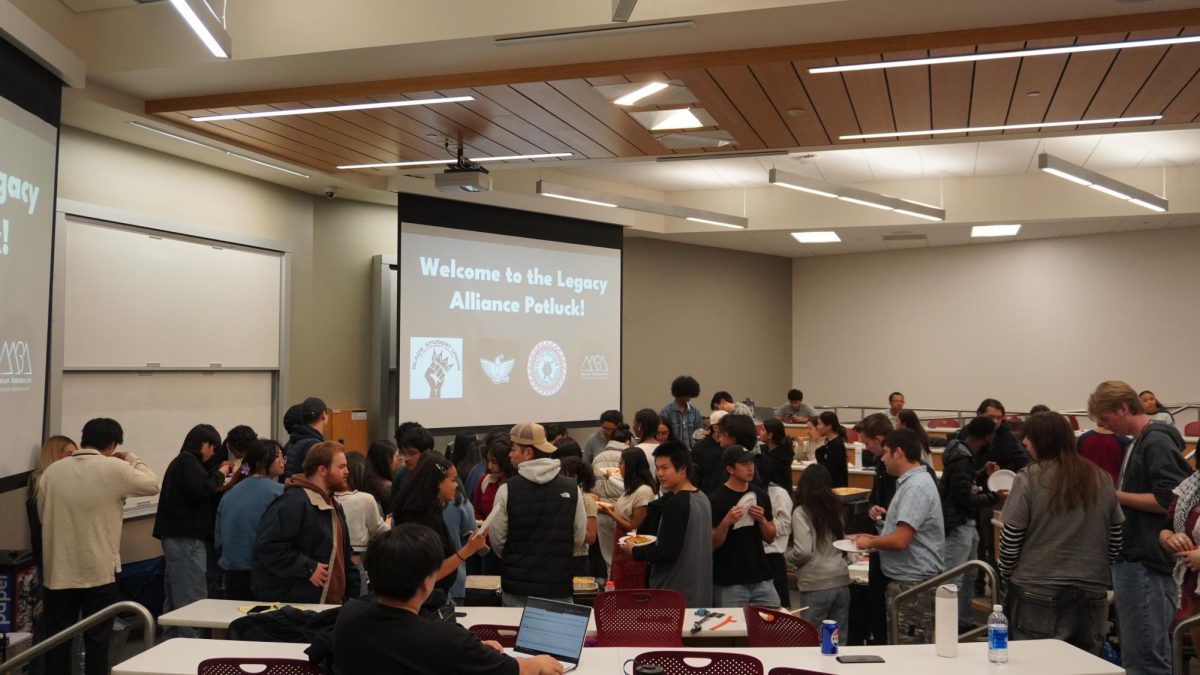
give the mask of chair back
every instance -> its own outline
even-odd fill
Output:
[[[1186,424],[1184,428],[1184,436],[1200,436],[1200,421],[1194,421]]]
[[[956,429],[960,427],[960,423],[957,419],[949,418],[937,418],[929,421],[926,425],[926,427],[931,429],[935,428],[944,429]]]
[[[686,606],[685,596],[678,591],[666,589],[633,589],[609,591],[597,595],[594,600],[597,646],[604,647],[633,646],[682,646],[682,635]]]
[[[743,654],[726,652],[682,651],[650,651],[637,655],[634,659],[633,668],[636,673],[637,668],[645,664],[652,664],[661,667],[665,675],[763,675],[764,671],[762,663],[757,658]],[[703,665],[691,665],[686,661],[696,662],[708,662]]]
[[[815,671],[811,670],[787,667],[775,667],[770,670],[768,675],[828,675],[830,674],[820,671]]]
[[[481,641],[493,640],[499,643],[502,647],[509,648],[514,647],[519,626],[502,625],[494,624],[474,624],[468,629],[477,636]]]
[[[322,671],[319,665],[305,660],[278,658],[231,657],[207,659],[199,663],[197,673],[200,675],[322,675]],[[249,671],[243,666],[253,666]]]
[[[1080,427],[1077,418],[1073,415],[1065,415],[1064,417],[1066,418],[1073,431],[1079,431]]]
[[[820,634],[813,624],[804,619],[791,614],[756,605],[746,605],[743,609],[748,635],[748,643],[750,647],[820,647]]]
[[[846,435],[846,442],[851,443],[855,443],[860,441],[860,437],[857,431],[849,427],[845,427]]]

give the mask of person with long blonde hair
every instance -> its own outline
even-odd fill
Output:
[[[37,507],[37,496],[40,485],[40,480],[43,473],[51,464],[72,454],[78,449],[76,443],[68,437],[60,435],[55,435],[47,439],[41,447],[38,465],[30,475],[28,485],[28,492],[26,502],[26,511],[30,532],[31,546],[38,569],[42,569],[42,526]]]

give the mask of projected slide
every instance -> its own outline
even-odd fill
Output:
[[[54,213],[54,184],[57,134],[55,129],[7,100],[0,98],[0,180],[0,425],[7,439],[0,457],[0,478],[31,470],[42,436],[52,243],[52,228]]]
[[[603,410],[620,406],[621,255],[619,250],[402,223],[399,264],[399,420],[415,420],[434,428],[495,425],[520,421],[575,421],[596,419]]]

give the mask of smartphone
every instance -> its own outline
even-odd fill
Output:
[[[877,655],[838,655],[836,658],[839,663],[850,664],[873,663],[883,663],[885,662],[883,658]]]
[[[264,612],[272,609],[272,605],[257,605],[247,610],[246,614],[255,614]]]

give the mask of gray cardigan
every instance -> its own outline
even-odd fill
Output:
[[[847,562],[844,554],[832,546],[832,541],[824,542],[824,546],[818,546],[814,538],[814,531],[807,511],[802,507],[796,507],[792,513],[792,532],[793,544],[785,554],[786,561],[795,566],[799,591],[804,592],[825,590],[848,585],[850,581]]]

